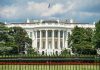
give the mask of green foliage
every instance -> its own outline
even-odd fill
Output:
[[[87,49],[94,49],[92,41],[93,39],[93,30],[89,28],[84,29],[86,28],[81,28],[76,26],[72,31],[72,33],[69,39],[70,41],[69,40],[70,43],[69,44],[72,48],[74,53],[77,53],[82,54],[82,50]]]
[[[66,56],[70,54],[70,50],[66,49],[65,49],[61,52],[60,56]]]
[[[27,52],[29,53],[27,54],[38,55],[38,53],[32,48],[28,48]]]
[[[28,36],[27,38],[27,32],[23,29],[20,27],[13,27],[9,28],[5,27],[5,25],[4,24],[0,22],[0,54],[16,54],[20,53],[20,52],[25,50],[25,49],[29,47],[31,47],[32,41]],[[26,48],[25,47],[26,45]]]
[[[27,32],[23,29],[20,27],[11,27],[9,30],[9,34],[14,37],[15,42],[18,47],[18,52],[20,53],[26,49],[25,46],[26,44],[28,48],[29,47],[30,47],[32,43],[32,40],[28,37],[27,36]]]
[[[100,48],[100,21],[96,23],[95,28],[96,26],[94,33],[94,42],[95,48]]]

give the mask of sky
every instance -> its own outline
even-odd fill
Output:
[[[0,0],[0,21],[3,22],[25,22],[27,18],[30,19],[37,20],[41,20],[41,19],[45,20],[46,19],[53,19],[68,20],[72,19],[76,22],[90,23],[97,22],[99,19],[100,21],[100,0]]]

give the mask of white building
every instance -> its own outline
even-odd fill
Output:
[[[70,20],[70,22],[57,20],[27,20],[27,22],[25,23],[15,23],[5,24],[9,27],[13,27],[16,26],[24,28],[27,32],[29,36],[32,40],[32,47],[38,51],[36,52],[39,52],[41,54],[45,54],[49,55],[56,54],[60,54],[62,50],[63,51],[65,49],[70,49],[70,47],[68,47],[68,34],[71,34],[71,30],[76,26],[86,28],[93,28],[94,30],[95,26],[94,24],[82,23],[74,23],[73,20]]]

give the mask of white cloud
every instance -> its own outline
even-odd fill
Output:
[[[32,2],[28,2],[28,8],[27,6],[28,13],[29,11],[32,15],[34,13],[36,15],[43,16],[47,16],[45,17],[49,16],[47,17],[55,15],[56,14],[60,14],[65,12],[64,7],[65,6],[61,4],[57,4],[53,5],[49,8],[48,7],[49,3],[44,2],[40,3]]]
[[[44,12],[40,15],[42,16],[51,16],[57,14],[61,14],[65,12],[64,7],[62,4],[56,4],[54,5],[49,8]]]
[[[17,12],[17,8],[15,7],[11,7],[13,6],[9,7],[4,7],[0,8],[0,16],[4,18],[12,18],[16,16]]]
[[[37,14],[37,15],[42,13],[46,11],[48,7],[48,3],[42,2],[43,3],[38,3],[31,1],[32,2],[28,2],[27,8],[28,12],[32,13]]]
[[[94,16],[98,16],[99,15],[100,17],[99,13],[93,12],[95,13],[91,13],[91,11],[89,12],[87,12],[87,8],[92,7],[95,5],[96,5],[100,4],[100,0],[95,0],[97,1],[91,0],[83,0],[85,1],[81,0],[66,0],[60,1],[62,0],[54,0],[56,1],[51,0],[54,2],[51,2],[51,6],[49,9],[48,6],[49,5],[48,1],[42,2],[44,1],[39,2],[35,2],[35,0],[34,1],[30,0],[26,1],[26,3],[24,3],[24,0],[23,1],[21,0],[23,2],[19,3],[19,1],[13,4],[14,5],[3,6],[5,7],[0,7],[0,17],[7,18],[13,18],[11,19],[16,18],[14,17],[21,19],[19,18],[24,18],[24,19],[29,17],[33,18],[37,17],[38,18],[43,18],[41,17],[45,18],[43,17],[48,18],[52,17],[59,18],[64,18],[68,17],[68,18],[70,17],[71,18],[79,16],[81,17],[85,17],[92,16],[90,17]],[[58,15],[62,15],[58,17],[55,16]],[[85,11],[81,11],[84,9],[85,9]]]
[[[100,16],[100,13],[98,13],[90,12],[92,13],[88,12],[79,12],[80,17],[84,17],[82,16],[87,17],[91,17],[96,16]]]

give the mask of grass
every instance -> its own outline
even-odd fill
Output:
[[[100,70],[100,66],[98,65],[0,65],[0,70]]]

